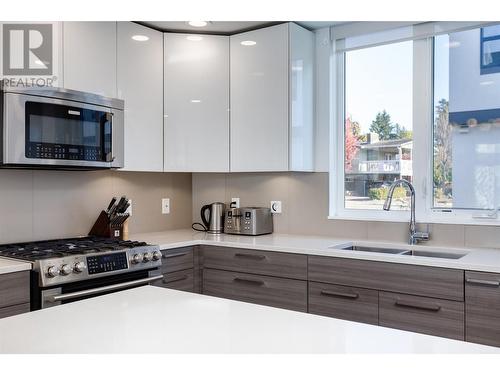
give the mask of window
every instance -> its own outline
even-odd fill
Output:
[[[481,29],[475,29],[438,36],[434,38],[434,120],[433,143],[434,147],[433,164],[433,208],[446,208],[476,210],[494,210],[498,206],[500,195],[500,53],[493,53],[493,49],[487,49],[491,57],[485,58],[486,43],[495,39],[500,46],[500,25]],[[477,43],[481,40],[481,60],[488,63],[489,75],[484,75],[482,63],[480,73],[477,67]],[[498,67],[497,73],[493,73],[491,66],[496,63]]]
[[[412,181],[412,79],[413,41],[408,41],[345,52],[345,114],[344,137],[344,208],[350,209],[381,210],[391,184],[394,180],[402,178]],[[393,209],[408,209],[409,201],[404,188],[398,188],[394,196]]]
[[[481,74],[487,74],[496,73],[500,72],[500,25],[494,25],[496,26],[491,26],[480,29],[480,60]]]
[[[425,222],[490,224],[500,225],[500,149],[500,24],[481,27],[481,23],[437,23],[425,24],[394,33],[385,32],[376,38],[359,36],[335,40],[335,107],[331,142],[333,158],[330,169],[330,217],[335,218],[382,220],[408,220],[409,198],[403,187],[396,189],[391,213],[381,209],[389,187],[394,180],[403,178],[412,182],[416,190],[416,219]]]

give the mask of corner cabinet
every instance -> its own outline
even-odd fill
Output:
[[[164,74],[165,78],[164,93],[164,117],[165,171],[184,172],[229,172],[229,37],[223,36],[164,33]]]
[[[313,131],[314,117],[313,110],[314,48],[314,33],[292,23],[286,23],[235,35],[230,37],[231,127],[230,135],[231,153],[231,172],[286,171],[290,170],[313,171]]]
[[[64,87],[70,89],[89,92],[110,97],[116,97],[116,22],[63,22],[63,67]]]
[[[125,101],[125,115],[124,119],[125,133],[125,167],[121,170],[130,171],[140,171],[163,172],[163,33],[147,27],[131,22],[117,22],[117,97]]]

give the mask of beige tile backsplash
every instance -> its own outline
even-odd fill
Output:
[[[156,173],[109,171],[60,171],[0,170],[0,243],[78,236],[87,234],[100,211],[105,208],[113,195],[119,196],[126,195],[133,200],[133,215],[130,220],[129,229],[130,233],[166,230],[171,229],[186,228],[190,226],[192,217],[192,191],[191,173]],[[161,198],[171,198],[171,214],[161,215]]]
[[[290,172],[288,173],[241,173],[221,174],[195,173],[192,178],[193,186],[193,220],[199,221],[199,212],[201,205],[215,201],[229,202],[232,197],[239,197],[242,206],[251,205],[269,206],[270,200],[281,200],[283,204],[283,213],[275,216],[275,232],[295,234],[320,235],[366,240],[406,242],[408,233],[408,223],[402,223],[337,220],[328,220],[328,173],[300,173]],[[491,247],[500,248],[500,227],[486,226],[431,224],[429,228],[431,239],[428,244],[433,246],[474,247]],[[420,229],[426,229],[426,225],[420,225]]]

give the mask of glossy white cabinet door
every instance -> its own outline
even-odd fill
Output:
[[[231,140],[231,171],[239,172],[244,171],[288,171],[288,158],[289,74],[288,23],[230,36],[231,76],[231,128],[230,132]]]
[[[70,89],[94,93],[110,97],[116,97],[116,22],[64,22],[63,27],[63,53],[64,87]]]
[[[290,150],[289,170],[293,171],[314,171],[314,165],[314,107],[315,38],[314,33],[294,23],[289,23],[290,39],[290,130],[289,148]]]
[[[165,133],[165,171],[202,172],[229,172],[229,37],[225,36],[194,35],[166,33],[164,37],[164,61],[165,83],[164,87]]]
[[[117,26],[117,96],[125,101],[125,166],[122,170],[135,171],[163,171],[163,33],[131,22],[119,22]],[[133,40],[133,35],[138,39],[149,39],[145,40]]]

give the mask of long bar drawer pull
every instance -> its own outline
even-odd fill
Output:
[[[265,284],[264,281],[259,280],[249,279],[238,277],[237,277],[232,280],[235,282],[251,284],[258,286],[261,286]]]
[[[436,304],[426,304],[411,302],[404,301],[398,299],[395,303],[396,306],[412,308],[422,310],[437,312],[441,310],[441,306]]]
[[[82,297],[89,296],[105,292],[109,292],[121,289],[126,288],[149,284],[151,282],[163,279],[163,275],[157,275],[159,276],[154,276],[143,279],[130,281],[118,284],[115,284],[86,290],[63,294],[51,296],[47,296],[47,300],[51,302],[55,302],[64,301],[70,299]]]
[[[350,299],[355,299],[359,298],[359,294],[357,293],[349,293],[339,292],[335,292],[323,290],[319,293],[322,295],[326,296],[343,298]]]
[[[489,286],[499,287],[500,285],[500,281],[486,280],[476,279],[470,278],[466,278],[466,282],[472,284],[482,285]]]
[[[189,278],[189,275],[185,275],[183,276],[175,279],[169,280],[162,279],[164,280],[162,280],[163,284],[168,284],[176,282],[185,280]]]
[[[263,260],[267,257],[264,255],[251,254],[241,253],[235,253],[234,256],[237,257],[253,259],[259,260]]]
[[[189,252],[185,252],[181,253],[171,254],[166,254],[162,255],[162,258],[167,259],[178,257],[184,256],[189,254]]]

